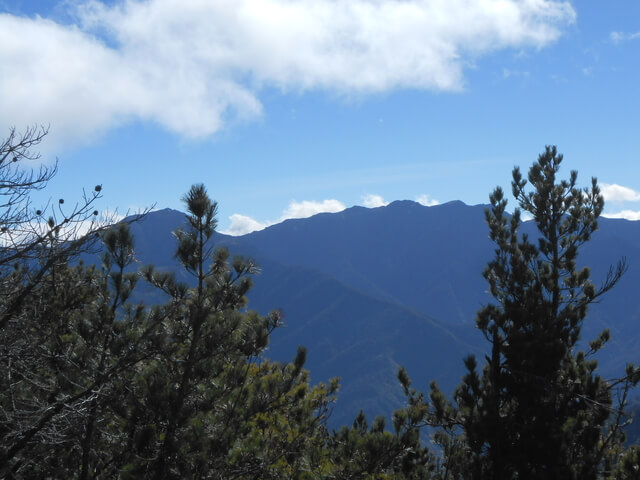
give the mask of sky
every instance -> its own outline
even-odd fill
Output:
[[[581,1],[519,0],[0,0],[0,140],[14,127],[19,131],[36,124],[50,129],[39,150],[46,165],[58,161],[59,172],[38,199],[79,199],[84,190],[102,184],[101,210],[125,213],[148,207],[184,209],[181,198],[193,183],[203,183],[219,205],[219,231],[238,235],[287,219],[356,206],[376,207],[407,198],[429,206],[457,199],[471,205],[488,202],[488,195],[498,184],[510,192],[511,169],[517,165],[525,172],[547,145],[556,145],[564,155],[563,173],[578,169],[580,185],[589,186],[591,176],[597,176],[606,199],[605,215],[640,220],[640,4],[637,0]]]

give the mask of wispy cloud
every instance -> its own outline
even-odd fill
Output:
[[[505,68],[503,68],[503,72],[502,73],[503,79],[507,79],[513,77],[517,77],[526,79],[530,77],[530,72],[526,71],[516,71]]]
[[[600,183],[601,192],[606,202],[620,203],[623,202],[633,202],[640,201],[640,192],[630,188],[617,184]]]
[[[615,44],[619,44],[623,42],[640,39],[640,32],[628,33],[624,32],[614,31],[610,33],[610,40]]]
[[[367,194],[362,197],[362,205],[368,208],[375,208],[388,205],[389,202],[385,201],[383,197],[379,195],[375,194]]]
[[[76,24],[63,24],[39,17],[29,18],[0,13],[0,103],[3,107],[0,129],[37,123],[52,124],[50,144],[71,145],[90,141],[113,127],[132,121],[154,122],[179,135],[190,138],[206,137],[222,129],[230,119],[250,119],[263,114],[260,93],[265,86],[294,91],[323,90],[346,94],[364,94],[406,87],[442,91],[457,91],[464,87],[464,70],[474,58],[502,49],[542,48],[554,42],[567,24],[574,22],[576,15],[569,1],[539,0],[474,0],[427,1],[423,0],[300,0],[223,0],[212,2],[197,0],[130,0],[107,4],[94,0],[71,3]]]
[[[321,201],[303,201],[299,202],[295,201],[290,202],[288,206],[282,213],[281,217],[276,221],[271,221],[261,222],[249,216],[238,214],[234,214],[229,217],[231,223],[229,229],[220,232],[225,234],[237,236],[261,230],[267,227],[288,219],[305,218],[321,213],[335,213],[343,210],[347,207],[341,202],[334,199],[328,199]]]
[[[422,194],[415,199],[415,201],[425,206],[434,206],[439,204],[440,202],[426,194]]]

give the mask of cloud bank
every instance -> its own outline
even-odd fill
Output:
[[[457,91],[464,87],[464,70],[480,56],[503,49],[542,48],[557,40],[565,26],[575,21],[576,14],[568,1],[540,0],[296,0],[124,0],[108,6],[96,0],[68,3],[73,24],[61,24],[42,17],[29,18],[0,13],[0,104],[3,112],[0,129],[37,123],[52,125],[51,143],[54,139],[62,146],[87,142],[112,128],[131,121],[153,122],[185,138],[202,138],[216,133],[229,121],[245,120],[261,115],[260,91],[266,87],[290,91],[324,90],[349,95],[412,88],[440,91]]]
[[[599,185],[603,196],[607,205],[612,204],[617,205],[620,209],[624,203],[632,202],[640,202],[640,192],[628,187],[617,184],[600,183]],[[640,211],[627,208],[623,208],[622,210],[615,212],[606,212],[602,214],[603,217],[612,218],[617,218],[631,220],[640,220]]]
[[[440,202],[426,194],[421,194],[423,195],[418,196],[415,201],[425,206],[434,206],[439,204]]]
[[[389,202],[385,201],[383,197],[379,195],[375,194],[368,194],[362,197],[362,205],[368,208],[375,208],[388,205]]]
[[[296,218],[306,218],[321,213],[335,213],[343,210],[347,207],[341,202],[334,199],[330,199],[320,202],[310,201],[294,202],[296,201],[291,202],[285,211],[284,211],[280,221]]]
[[[628,187],[617,184],[613,184],[601,183],[600,186],[601,192],[606,202],[613,202],[615,203],[640,201],[640,192],[634,190]]]
[[[230,226],[227,230],[220,232],[228,235],[237,236],[246,234],[255,231],[261,230],[271,225],[270,223],[262,223],[248,216],[238,214],[234,214],[229,217],[231,222]]]
[[[611,213],[603,213],[602,216],[608,218],[620,219],[633,220],[640,220],[640,211],[636,211],[627,209],[619,212]]]
[[[221,231],[221,233],[236,236],[245,234],[260,230],[288,219],[303,218],[307,218],[320,213],[334,213],[342,211],[346,208],[345,204],[335,199],[328,199],[321,201],[303,201],[299,202],[295,201],[290,202],[277,221],[270,221],[262,222],[248,216],[240,214],[234,214],[229,217],[230,225],[228,229]],[[361,203],[364,207],[371,208],[383,207],[389,204],[381,195],[375,194],[367,194],[362,197]],[[417,197],[415,201],[426,206],[430,206],[439,205],[438,201],[425,194]]]
[[[270,226],[288,219],[305,218],[321,213],[335,213],[343,210],[347,207],[341,202],[334,199],[327,199],[322,201],[304,201],[300,202],[292,201],[283,212],[279,220],[275,221],[260,222],[251,217],[239,214],[234,214],[229,217],[231,223],[229,229],[220,232],[226,234],[236,236],[258,231]]]

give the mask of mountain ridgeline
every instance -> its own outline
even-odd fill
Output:
[[[396,378],[398,366],[405,366],[416,388],[427,391],[430,381],[435,380],[445,392],[451,392],[464,372],[463,358],[469,354],[484,355],[487,342],[475,327],[475,312],[492,300],[482,273],[495,248],[488,236],[483,205],[469,206],[457,201],[430,207],[409,201],[396,201],[382,208],[353,207],[338,213],[321,213],[310,218],[290,220],[237,238],[215,233],[215,245],[227,247],[232,254],[254,258],[261,270],[248,294],[249,308],[264,314],[278,308],[284,316],[284,325],[271,335],[267,357],[281,361],[291,360],[299,344],[308,347],[307,366],[314,382],[341,377],[341,391],[330,423],[335,426],[350,422],[361,408],[368,414],[391,413],[405,398]],[[640,283],[640,222],[601,218],[598,230],[582,250],[577,264],[590,267],[595,284],[605,279],[610,267],[624,257],[630,267],[617,286],[590,309],[581,334],[584,345],[607,327],[611,332],[611,343],[597,355],[604,378],[614,377],[628,362],[638,362],[640,299],[635,291]],[[143,220],[132,224],[138,262],[164,270],[179,270],[174,256],[176,241],[171,232],[184,224],[184,213],[167,209],[149,213]],[[522,228],[529,231],[532,222],[526,222]],[[152,295],[144,289],[141,296]]]

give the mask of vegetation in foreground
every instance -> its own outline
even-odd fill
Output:
[[[3,478],[191,478],[322,479],[640,479],[639,449],[624,446],[625,409],[629,393],[640,378],[637,368],[630,365],[616,382],[600,378],[593,355],[610,338],[607,331],[591,342],[589,352],[576,350],[588,306],[615,285],[627,266],[618,264],[598,289],[590,280],[589,269],[575,267],[579,250],[595,230],[604,203],[594,178],[589,189],[579,190],[575,171],[567,181],[556,178],[563,157],[549,146],[529,171],[527,182],[515,168],[511,190],[520,208],[508,216],[503,190],[495,189],[486,216],[496,255],[483,272],[495,301],[478,311],[477,325],[487,339],[490,351],[482,366],[471,356],[464,360],[468,372],[450,400],[433,384],[428,396],[413,389],[406,370],[397,375],[407,397],[406,407],[395,412],[388,428],[382,415],[370,423],[360,414],[351,426],[330,432],[325,425],[339,382],[311,386],[304,367],[306,351],[301,347],[285,365],[262,358],[270,334],[281,322],[277,311],[263,317],[245,308],[256,264],[209,246],[216,227],[216,206],[202,185],[194,185],[184,197],[188,213],[185,227],[175,232],[178,242],[176,256],[193,279],[188,285],[177,281],[172,273],[156,271],[151,265],[133,272],[134,242],[126,223],[110,226],[98,225],[93,204],[102,193],[99,186],[68,212],[62,200],[46,209],[34,209],[29,196],[54,176],[55,167],[34,172],[22,167],[47,132],[31,128],[21,135],[13,131],[0,145],[0,283],[0,471]],[[138,282],[147,282],[167,296],[165,304],[149,306],[130,301]],[[97,238],[103,243],[101,265],[82,265],[73,260]],[[528,212],[537,224],[539,239],[520,235],[520,211]],[[429,447],[420,441],[426,426],[435,434]],[[89,232],[80,238],[77,229],[89,225]]]

